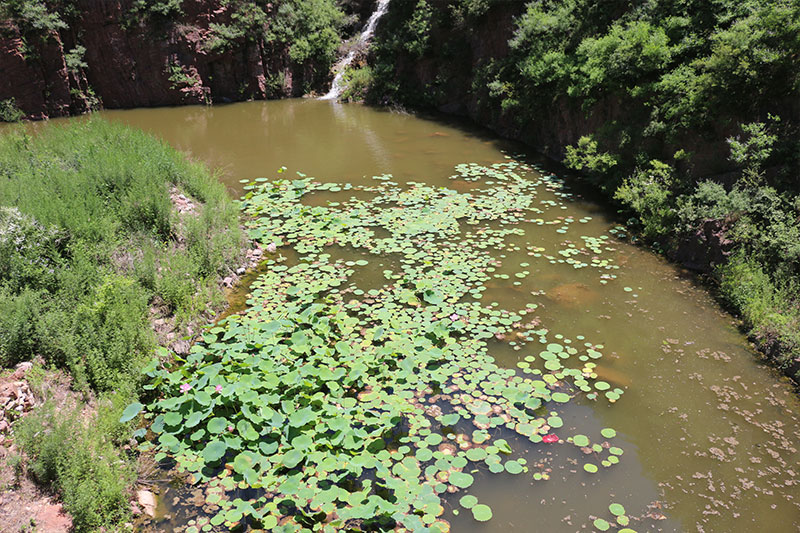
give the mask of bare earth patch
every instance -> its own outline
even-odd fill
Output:
[[[72,521],[55,497],[39,488],[27,475],[23,458],[13,442],[10,427],[13,421],[24,416],[42,402],[45,395],[50,396],[62,403],[72,394],[69,389],[69,378],[61,372],[48,373],[33,388],[27,378],[27,372],[34,366],[29,362],[19,364],[14,372],[0,375],[0,462],[0,532],[40,531],[50,533],[66,533],[72,528]]]

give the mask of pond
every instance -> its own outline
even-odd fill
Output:
[[[518,146],[461,123],[308,99],[212,106],[106,111],[101,116],[150,131],[213,168],[236,197],[252,192],[246,208],[263,221],[249,224],[254,235],[279,246],[261,276],[241,293],[252,293],[232,331],[246,337],[249,328],[274,322],[283,306],[303,300],[286,287],[327,286],[306,303],[333,302],[344,316],[360,316],[350,349],[378,350],[396,341],[395,352],[403,353],[402,331],[425,355],[455,347],[446,363],[423,361],[423,372],[402,370],[425,382],[427,368],[436,386],[402,398],[415,406],[396,446],[386,443],[385,464],[421,469],[434,463],[430,484],[442,504],[415,514],[423,524],[444,519],[455,532],[636,530],[641,531],[797,531],[800,526],[800,401],[789,383],[761,363],[734,323],[695,278],[656,255],[628,243],[624,231],[604,208],[548,171],[547,162]],[[165,494],[160,529],[200,527],[216,512],[213,508],[202,521],[192,503],[207,497],[180,487]],[[541,405],[519,408],[521,399],[497,388],[498,381],[529,391]],[[392,335],[378,342],[373,326],[377,316],[396,321]],[[395,377],[378,407],[391,402],[409,382]],[[369,404],[382,378],[372,377],[374,387],[353,393]],[[222,359],[252,376],[250,364],[225,355]],[[225,487],[223,473],[202,471],[219,487]],[[257,491],[237,485],[239,498],[260,497]],[[226,386],[235,386],[235,369],[225,368]],[[466,449],[477,460],[452,464]],[[269,183],[276,179],[301,180],[278,188]],[[443,377],[440,364],[464,370]],[[484,456],[500,457],[505,466],[493,466]],[[475,428],[495,447],[481,446]],[[283,455],[283,470],[298,466]],[[459,414],[436,426],[445,412]],[[338,361],[318,360],[335,371]],[[448,331],[425,329],[435,322]],[[187,370],[197,378],[202,365]],[[486,505],[494,517],[485,522]],[[471,397],[459,400],[458,388]]]

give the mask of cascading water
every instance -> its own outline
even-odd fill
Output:
[[[388,8],[389,0],[378,0],[377,7],[368,20],[358,39],[350,52],[333,67],[336,72],[330,91],[319,99],[330,100],[336,99],[340,96],[344,89],[343,80],[344,73],[347,67],[352,63],[359,51],[363,49],[364,45],[368,43],[373,34],[379,20],[386,12]]]

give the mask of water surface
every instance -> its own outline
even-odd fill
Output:
[[[525,223],[519,251],[500,251],[503,265],[497,272],[516,273],[520,263],[531,262],[530,273],[519,286],[500,280],[489,285],[484,302],[497,301],[502,308],[516,309],[535,299],[542,326],[571,338],[581,335],[605,346],[597,374],[626,391],[617,403],[584,400],[570,403],[562,415],[566,425],[558,433],[595,433],[605,426],[617,429],[624,452],[620,464],[592,476],[580,469],[580,451],[572,445],[529,445],[523,454],[530,464],[543,462],[553,469],[549,481],[534,481],[530,475],[481,475],[470,491],[494,509],[494,518],[486,524],[475,523],[466,511],[454,516],[457,498],[444,510],[454,532],[565,531],[591,530],[592,516],[609,517],[605,507],[613,500],[624,504],[637,531],[753,531],[787,532],[800,530],[800,451],[800,402],[785,379],[761,363],[733,322],[691,276],[653,254],[611,236],[602,255],[621,267],[602,285],[594,268],[574,269],[570,264],[532,261],[524,244],[559,248],[565,241],[580,242],[580,236],[608,234],[616,225],[599,205],[578,197],[568,201],[544,190],[536,201],[553,201],[547,219],[592,217],[560,234],[553,227]],[[449,179],[458,163],[498,164],[522,148],[470,127],[359,106],[307,100],[286,100],[216,106],[107,111],[101,116],[147,130],[213,167],[234,195],[242,193],[240,179],[291,177],[298,171],[320,180],[373,185],[373,175],[391,174],[396,182],[416,181],[463,190],[481,185]],[[492,354],[499,363],[513,368],[528,353],[500,340],[492,345]],[[351,193],[316,193],[306,202],[322,205],[351,197]],[[161,523],[164,529],[181,523],[179,500],[166,499],[167,511],[177,516]],[[361,276],[359,287],[378,282],[383,265],[375,265],[375,271]]]

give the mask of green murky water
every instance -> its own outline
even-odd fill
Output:
[[[576,446],[511,443],[534,471],[548,471],[549,480],[534,480],[530,474],[478,474],[469,492],[493,509],[494,519],[479,525],[465,510],[454,516],[458,498],[446,498],[444,516],[454,531],[590,531],[593,516],[611,519],[606,506],[613,501],[623,503],[636,531],[797,531],[800,526],[800,419],[800,402],[787,382],[760,364],[732,321],[692,278],[661,259],[614,237],[610,231],[615,225],[598,205],[579,197],[565,198],[542,186],[533,202],[545,211],[541,218],[554,224],[521,223],[526,234],[506,237],[520,249],[495,251],[502,264],[494,273],[510,277],[487,280],[483,303],[497,302],[502,309],[518,309],[533,301],[539,306],[534,313],[541,326],[573,340],[582,336],[602,346],[604,357],[598,361],[597,378],[625,391],[616,403],[579,396],[559,410],[565,426],[553,431],[564,438],[577,433],[592,435],[609,426],[619,432],[613,444],[626,450],[618,464],[592,475],[583,471],[584,455]],[[240,179],[278,178],[277,169],[286,166],[285,177],[301,172],[320,181],[375,186],[372,176],[389,174],[400,186],[412,180],[464,192],[485,187],[484,183],[450,179],[457,164],[474,163],[487,166],[504,162],[521,148],[463,126],[350,105],[304,100],[291,100],[201,108],[193,107],[103,112],[102,116],[148,130],[215,168],[235,196],[242,194]],[[573,268],[568,250],[585,246],[580,236],[607,236],[597,257],[618,265],[620,269]],[[528,354],[539,352],[536,341],[521,349],[508,338],[491,340],[488,351],[502,367],[514,368]],[[158,526],[167,530],[185,523],[189,490],[171,490],[163,500],[165,517]],[[364,290],[384,284],[382,269],[396,267],[395,258],[387,257],[359,271],[358,286]],[[368,201],[368,191],[317,191],[303,197],[305,205],[325,205],[355,196]],[[550,260],[532,256],[540,248],[566,251]],[[337,257],[354,260],[363,258],[342,249]],[[514,277],[523,269],[529,272],[525,277]]]

